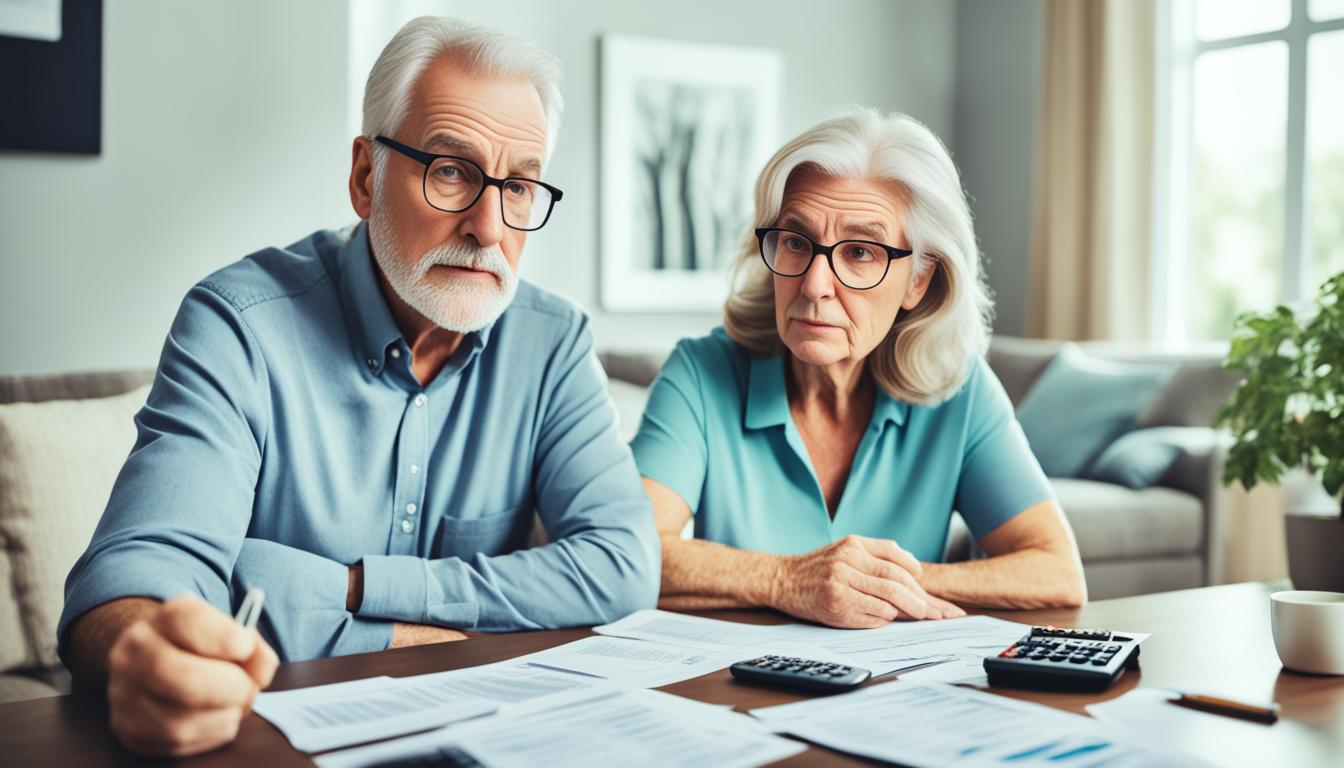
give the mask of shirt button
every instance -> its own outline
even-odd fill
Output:
[[[409,468],[410,474],[417,474],[419,469],[417,464],[412,463]]]
[[[409,534],[413,529],[413,525],[411,521],[407,520],[403,520],[401,526],[402,531]]]
[[[401,354],[399,348],[393,347],[390,351],[390,356],[395,359],[399,358]]]
[[[422,394],[418,394],[414,399],[414,405],[418,407],[423,406],[426,401],[426,397]]]
[[[417,509],[415,503],[410,503],[406,505],[406,513],[409,515],[414,515]]]

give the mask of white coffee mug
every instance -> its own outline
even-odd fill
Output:
[[[1271,621],[1275,647],[1284,667],[1295,671],[1321,674],[1344,675],[1344,593],[1316,591],[1282,591],[1271,594]]]

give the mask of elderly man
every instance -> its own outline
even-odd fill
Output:
[[[279,658],[296,660],[462,638],[457,629],[491,632],[599,623],[656,603],[660,565],[658,541],[631,454],[619,437],[585,318],[576,307],[515,277],[525,238],[545,224],[562,192],[538,179],[556,139],[560,109],[558,61],[540,50],[499,33],[444,19],[421,18],[408,23],[387,46],[370,73],[364,103],[364,135],[355,139],[349,192],[362,223],[344,232],[320,231],[289,247],[259,252],[208,277],[189,292],[169,333],[149,401],[137,418],[138,436],[89,548],[69,576],[59,632],[61,655],[83,684],[107,684],[112,729],[127,747],[151,754],[188,754],[230,741],[257,691],[267,686]],[[244,631],[227,616],[248,589],[260,586],[267,595],[260,636]],[[536,510],[552,543],[524,550]]]

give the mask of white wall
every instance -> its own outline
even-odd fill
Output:
[[[346,191],[350,138],[346,126],[346,7],[326,0],[232,0],[225,2],[166,0],[115,0],[104,4],[102,155],[95,157],[0,152],[0,374],[153,366],[178,303],[192,284],[210,272],[266,245],[290,243],[315,229],[354,220]]]
[[[565,69],[566,121],[547,177],[567,192],[550,224],[528,243],[522,274],[585,305],[592,313],[598,344],[610,347],[662,347],[686,335],[701,335],[719,322],[718,314],[613,314],[601,311],[598,288],[600,190],[598,186],[598,39],[605,32],[701,42],[776,48],[784,57],[781,142],[850,103],[908,112],[952,142],[955,3],[877,0],[833,0],[823,3],[801,0],[680,0],[670,3],[605,0],[520,0],[504,3],[487,0],[455,0],[449,4],[454,15],[521,35],[560,57]]]
[[[845,104],[858,103],[911,113],[953,144],[956,3],[915,0],[747,1],[683,0],[673,3],[596,0],[495,2],[491,0],[235,0],[226,4],[201,0],[115,0],[104,7],[104,153],[98,158],[0,154],[0,374],[152,366],[180,298],[195,280],[264,245],[288,243],[317,228],[342,225],[353,218],[345,191],[350,140],[358,126],[358,98],[373,57],[401,22],[421,12],[453,14],[521,35],[557,55],[566,67],[566,120],[548,176],[566,191],[561,211],[526,247],[523,274],[590,309],[599,346],[654,347],[709,330],[718,315],[606,314],[598,304],[598,38],[606,32],[778,48],[786,59],[781,137],[790,137]]]
[[[995,293],[997,334],[1025,335],[1031,240],[1031,204],[1042,69],[1043,11],[1041,0],[958,0],[956,24],[956,62],[954,158],[969,196],[990,285]]]

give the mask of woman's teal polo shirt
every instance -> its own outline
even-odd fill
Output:
[[[959,392],[941,404],[925,407],[897,401],[878,388],[872,420],[857,449],[840,504],[832,521],[806,450],[788,409],[783,357],[756,358],[718,327],[708,336],[680,341],[655,381],[632,449],[641,474],[677,491],[693,511],[695,536],[739,548],[785,554],[811,551],[850,534],[893,540],[925,562],[941,560],[952,510],[959,510],[977,539],[1030,506],[1054,495],[1026,440],[1002,386],[983,360],[977,361]]]

